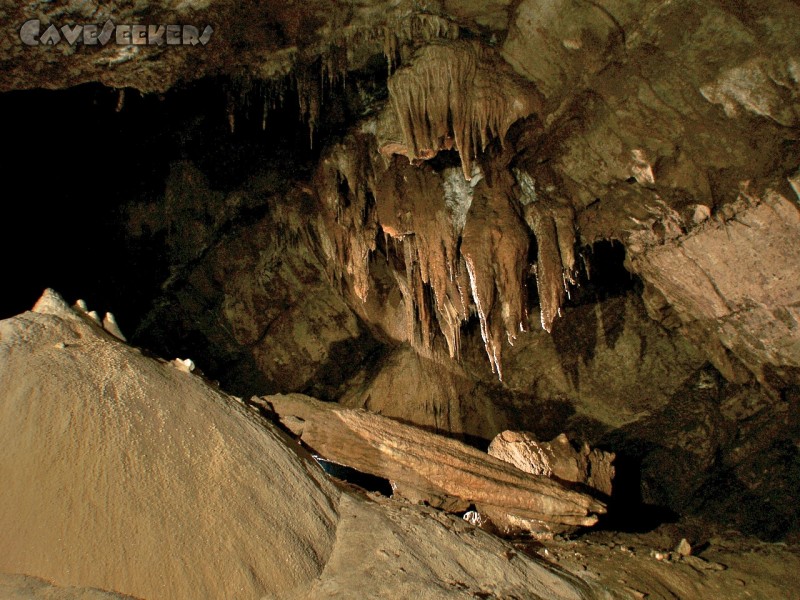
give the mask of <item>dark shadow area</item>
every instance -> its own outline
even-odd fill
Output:
[[[800,451],[786,419],[786,406],[753,388],[725,383],[709,365],[684,383],[667,405],[647,417],[603,435],[596,447],[616,453],[614,486],[608,513],[601,521],[601,526],[613,530],[643,532],[684,517],[699,519],[709,531],[735,529],[767,541],[796,540],[800,529],[800,513],[796,499],[797,486],[800,481]]]
[[[678,513],[665,506],[646,503],[642,497],[642,479],[643,457],[648,451],[644,444],[637,449],[631,447],[619,450],[614,461],[615,475],[613,482],[612,496],[608,500],[608,513],[601,517],[597,527],[609,530],[631,532],[645,532],[653,530],[661,524],[675,522],[679,517]],[[650,445],[650,452],[656,446]]]
[[[487,452],[491,440],[475,435],[464,433],[460,433],[439,429],[434,426],[416,423],[407,419],[395,417],[387,417],[396,422],[413,427],[426,432],[451,439],[456,440],[483,452]]]
[[[163,201],[165,182],[173,161],[190,160],[207,176],[213,189],[228,190],[244,185],[247,179],[267,166],[283,174],[287,180],[307,178],[326,142],[344,133],[346,127],[386,96],[385,83],[386,59],[377,56],[358,76],[336,85],[322,86],[323,106],[311,147],[308,125],[300,120],[298,94],[293,80],[286,80],[278,98],[268,99],[264,87],[221,78],[201,80],[161,95],[141,95],[137,90],[114,90],[95,83],[54,91],[37,89],[0,94],[0,127],[10,151],[5,166],[9,189],[24,190],[24,198],[12,198],[6,204],[4,218],[7,228],[0,240],[3,263],[10,285],[0,301],[0,319],[30,309],[46,287],[57,289],[70,303],[83,297],[93,310],[115,312],[123,331],[132,331],[169,274],[158,238],[139,243],[129,241],[121,208],[129,202],[155,204]],[[264,121],[264,104],[270,109]]]
[[[314,459],[323,469],[330,476],[341,480],[370,492],[376,492],[388,497],[392,496],[393,492],[391,484],[388,479],[368,474],[348,466],[342,465],[325,459],[317,455],[313,455]]]
[[[576,280],[577,285],[570,287],[570,294],[564,306],[571,307],[596,303],[607,299],[626,295],[631,292],[640,294],[643,288],[643,284],[639,278],[627,270],[624,265],[626,254],[624,245],[613,240],[600,240],[591,245],[579,249],[577,262],[578,272]]]
[[[513,423],[513,430],[528,431],[534,434],[538,440],[548,441],[554,438],[566,430],[568,421],[575,413],[574,403],[567,399],[561,400],[556,399],[548,400],[540,399],[531,394],[510,390],[500,385],[491,385],[481,382],[476,385],[476,391],[489,398],[499,414],[505,415],[509,423]]]
[[[343,394],[342,386],[355,374],[359,371],[373,372],[387,351],[386,347],[373,337],[359,319],[360,336],[356,339],[333,343],[329,349],[327,360],[318,367],[310,385],[301,392],[323,401],[335,401]]]
[[[346,127],[376,108],[386,97],[386,61],[381,55],[350,79],[320,84],[322,109],[315,126],[312,146],[309,125],[301,119],[296,82],[292,77],[270,87],[261,83],[220,78],[204,79],[159,95],[141,95],[137,90],[114,90],[95,83],[59,91],[33,90],[0,94],[0,126],[12,152],[5,166],[11,189],[24,190],[25,197],[8,201],[5,214],[6,231],[0,238],[3,266],[11,283],[0,301],[0,320],[30,309],[46,287],[55,288],[70,304],[81,297],[97,312],[113,311],[123,332],[133,342],[167,358],[191,356],[231,392],[273,391],[254,366],[245,382],[230,366],[253,362],[246,348],[235,348],[235,340],[203,333],[197,323],[215,319],[207,304],[194,303],[194,318],[169,300],[193,294],[199,282],[186,279],[206,251],[269,215],[269,196],[285,196],[291,186],[309,179],[325,144],[344,134]],[[197,198],[197,209],[159,219],[164,210],[167,181],[176,164],[193,165],[206,183],[207,196]],[[220,213],[202,210],[207,199],[223,205],[232,189],[247,195],[247,204],[225,213],[227,222],[212,222]],[[356,364],[375,351],[375,341],[366,336],[367,345],[357,358],[343,349],[333,353],[338,366]],[[338,368],[329,363],[326,378],[308,391],[330,396]],[[136,336],[146,315],[157,315],[146,335]],[[182,225],[170,231],[172,221]]]

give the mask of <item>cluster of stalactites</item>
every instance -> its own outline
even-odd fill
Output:
[[[436,40],[454,40],[459,38],[459,29],[456,24],[444,18],[429,14],[414,14],[404,19],[396,21],[384,28],[384,45],[383,50],[386,57],[390,74],[403,57],[401,56],[404,45],[410,42],[430,42]]]
[[[297,92],[300,119],[308,124],[310,142],[312,146],[324,99],[326,86],[329,90],[346,78],[348,71],[362,68],[369,58],[380,52],[386,56],[390,73],[398,64],[410,60],[416,47],[436,40],[451,41],[459,38],[459,26],[446,18],[424,13],[412,13],[399,16],[386,16],[383,24],[351,25],[340,28],[325,44],[309,48],[302,54],[294,50],[280,54],[280,58],[249,69],[232,82],[227,101],[226,114],[231,132],[235,131],[238,118],[243,115],[250,119],[254,100],[261,101],[258,107],[262,131],[266,128],[269,111],[283,104],[286,89],[293,85]],[[120,94],[120,107],[124,101],[124,89]]]
[[[504,338],[513,344],[519,332],[527,328],[527,296],[526,285],[528,242],[527,228],[513,206],[513,178],[507,171],[493,175],[491,187],[476,168],[469,183],[464,178],[460,168],[453,167],[437,172],[426,166],[416,167],[396,157],[387,167],[364,150],[374,136],[361,134],[349,137],[323,156],[317,176],[317,189],[325,210],[319,237],[323,250],[332,263],[337,277],[348,276],[356,296],[365,302],[369,291],[370,253],[376,249],[376,233],[386,236],[386,252],[395,254],[405,266],[404,272],[395,273],[406,306],[409,328],[406,339],[417,347],[431,351],[436,330],[442,334],[451,357],[459,357],[461,328],[473,310],[477,313],[486,350],[494,371],[502,378],[501,350]]]
[[[472,296],[479,316],[482,336],[493,371],[502,379],[502,343],[504,336],[512,346],[519,332],[527,330],[527,295],[526,278],[529,237],[525,226],[514,209],[511,195],[514,180],[508,172],[499,172],[492,177],[492,186],[478,185],[462,237],[461,252],[466,263],[470,280]]]
[[[464,224],[464,216],[472,200],[472,188],[458,176],[463,185],[456,188],[448,185],[453,169],[446,170],[444,178],[429,168],[416,168],[404,161],[396,160],[377,178],[376,197],[379,224],[387,238],[400,248],[405,266],[405,282],[401,287],[409,314],[408,322],[419,326],[417,331],[409,332],[410,340],[430,349],[435,324],[445,339],[451,357],[458,357],[460,352],[460,334],[462,322],[469,318],[470,297],[466,269],[457,248]]]
[[[385,154],[405,154],[412,161],[430,159],[443,149],[455,148],[459,151],[464,176],[468,181],[472,175],[472,164],[478,152],[485,150],[491,139],[498,139],[502,142],[513,123],[536,112],[540,106],[540,100],[535,88],[521,80],[502,59],[490,50],[474,42],[457,41],[430,44],[417,52],[411,65],[399,69],[388,81],[392,112],[400,138],[382,144],[381,151]]]
[[[262,131],[266,129],[270,111],[283,105],[286,93],[289,86],[289,80],[286,76],[267,79],[256,78],[249,76],[243,76],[232,80],[227,91],[226,114],[230,132],[235,133],[238,121],[243,121],[249,124],[257,120]]]
[[[330,90],[338,83],[345,79],[348,67],[347,54],[346,48],[331,44],[320,57],[318,62],[314,62],[310,65],[298,65],[295,69],[295,80],[298,97],[300,119],[308,123],[309,131],[309,143],[312,148],[316,126],[320,116],[326,85]]]
[[[561,316],[561,310],[570,286],[575,284],[575,242],[574,213],[572,207],[566,202],[561,203],[541,191],[537,193],[535,181],[529,174],[521,170],[515,169],[514,174],[520,187],[520,196],[519,200],[523,207],[525,219],[536,237],[538,249],[535,271],[540,302],[542,328],[550,332],[556,317]]]

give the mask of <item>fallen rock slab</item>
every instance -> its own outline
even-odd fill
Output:
[[[570,489],[547,477],[525,473],[511,465],[458,441],[440,436],[361,410],[353,410],[298,394],[267,396],[264,401],[270,405],[285,425],[297,434],[304,443],[326,458],[370,474],[386,478],[401,488],[412,488],[417,497],[448,498],[461,499],[461,503],[453,503],[462,510],[470,504],[485,504],[518,518],[541,523],[544,531],[553,533],[595,524],[599,515],[605,512],[604,504],[590,496]]]

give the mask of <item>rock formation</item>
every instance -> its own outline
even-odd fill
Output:
[[[167,597],[179,598],[286,593],[308,585],[321,573],[335,542],[339,491],[300,455],[288,447],[286,438],[199,378],[124,345],[81,314],[70,309],[56,293],[47,290],[32,312],[1,323],[0,377],[3,436],[8,445],[3,454],[0,517],[5,534],[0,542],[0,571],[35,575],[63,585],[98,588],[146,598]],[[263,551],[269,547],[287,548],[287,554]]]
[[[609,453],[590,448],[587,444],[582,445],[579,451],[573,448],[567,436],[562,433],[550,442],[539,442],[528,433],[522,432],[505,431],[493,439],[487,451],[490,455],[505,461],[528,473],[550,477],[564,481],[582,483],[608,496],[612,494],[612,484],[614,473],[613,461],[615,457],[613,453]]]
[[[562,433],[550,442],[538,442],[529,434],[522,432],[504,431],[492,440],[488,451],[490,455],[509,463],[524,472],[539,476],[550,477],[557,481],[585,484],[607,496],[611,496],[614,471],[612,464],[615,455],[596,450],[591,450],[585,442],[579,452],[573,449],[566,435]],[[552,528],[543,531],[541,523],[513,514],[506,513],[493,506],[481,505],[476,506],[482,521],[488,520],[496,529],[507,535],[523,533],[532,534],[539,539],[552,534]]]
[[[325,458],[389,480],[401,494],[462,513],[472,504],[518,519],[534,522],[540,533],[552,534],[597,523],[597,515],[605,512],[605,505],[591,497],[565,488],[554,481],[535,473],[528,477],[523,471],[457,441],[441,437],[370,413],[331,406],[301,395],[278,395],[261,399],[278,415],[283,424],[311,448]]]
[[[463,590],[495,589],[497,593],[521,595],[531,588],[556,598],[579,598],[581,587],[527,558],[509,570],[502,542],[484,534],[472,540],[457,519],[446,520],[397,506],[383,508],[339,490],[298,446],[271,424],[199,378],[120,343],[48,290],[32,312],[0,322],[0,413],[6,447],[0,466],[4,484],[0,490],[0,523],[6,533],[0,541],[0,573],[21,573],[79,589],[74,597],[106,597],[83,587],[147,598],[245,597],[316,598],[351,593],[355,581],[359,590],[383,597],[399,597],[412,590],[430,598],[451,597],[448,581],[463,581]],[[22,597],[34,597],[44,585],[1,577],[0,589],[24,589]],[[360,570],[368,565],[376,573],[369,583]],[[414,545],[414,555],[398,561]]]

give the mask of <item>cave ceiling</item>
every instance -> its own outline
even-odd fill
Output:
[[[180,2],[5,2],[0,90],[59,89],[94,81],[124,91],[152,94],[218,75],[271,90],[292,80],[313,144],[315,123],[326,109],[324,87],[357,74],[377,54],[386,59],[388,98],[324,151],[313,182],[322,210],[318,216],[322,253],[363,304],[370,293],[370,257],[380,236],[398,243],[394,250],[405,266],[404,297],[407,315],[392,315],[406,324],[399,336],[424,350],[440,332],[451,357],[459,354],[459,329],[471,314],[478,314],[487,357],[498,376],[502,376],[502,348],[533,323],[549,331],[558,317],[576,274],[575,248],[601,240],[618,240],[627,248],[626,267],[643,279],[645,304],[653,317],[678,328],[702,347],[715,366],[730,380],[789,381],[799,366],[797,214],[800,45],[791,24],[799,22],[800,8],[788,0],[761,2],[580,2],[347,2],[267,3],[188,0]],[[37,19],[41,38],[49,25],[193,23],[206,35],[202,44],[186,46],[70,43],[62,28],[56,44],[20,44],[20,25]],[[539,300],[538,314],[531,320],[525,291],[531,243],[536,244],[533,268]],[[426,162],[457,150],[458,165],[432,167]]]

